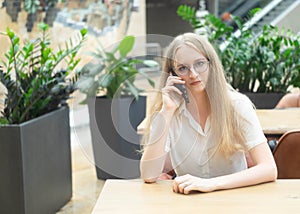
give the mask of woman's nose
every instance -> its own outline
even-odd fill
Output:
[[[198,74],[195,70],[193,66],[190,68],[189,75],[189,77],[192,78],[193,77],[197,77],[198,75]]]

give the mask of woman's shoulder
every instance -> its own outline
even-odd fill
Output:
[[[242,104],[251,104],[252,106],[252,103],[248,97],[244,94],[241,93],[237,91],[229,91],[229,96],[231,100],[233,103],[233,104],[237,105]]]

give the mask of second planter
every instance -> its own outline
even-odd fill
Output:
[[[146,109],[146,97],[140,96],[138,100],[130,96],[111,99],[104,97],[90,98],[88,101],[90,124],[92,139],[94,156],[97,174],[98,179],[122,178],[127,179],[136,178],[140,176],[139,164],[141,156],[139,152],[140,148],[140,138],[137,132],[137,127],[145,117]]]

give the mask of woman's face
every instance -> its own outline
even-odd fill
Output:
[[[176,51],[174,69],[176,74],[184,80],[185,82],[186,87],[192,92],[190,93],[199,92],[203,92],[208,79],[209,69],[209,62],[207,58],[193,48],[186,45],[183,45]]]

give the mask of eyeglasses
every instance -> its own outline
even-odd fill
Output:
[[[208,68],[209,63],[210,63],[209,61],[205,61],[201,60],[202,61],[198,61],[192,65],[192,67],[194,70],[194,71],[198,73],[198,74],[206,72]],[[191,68],[189,66],[185,65],[181,65],[179,66],[174,69],[176,73],[180,76],[187,76],[191,70]]]

